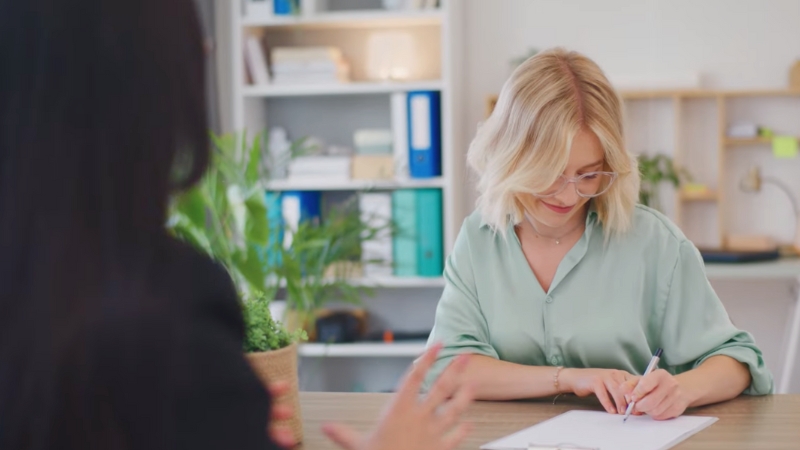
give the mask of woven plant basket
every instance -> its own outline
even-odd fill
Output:
[[[271,382],[284,381],[290,384],[290,391],[278,399],[272,399],[279,404],[285,404],[292,408],[294,415],[291,419],[276,422],[287,427],[292,431],[297,443],[302,442],[303,438],[302,415],[300,409],[297,352],[297,345],[293,344],[287,347],[273,351],[249,353],[246,356],[255,373],[266,387]]]

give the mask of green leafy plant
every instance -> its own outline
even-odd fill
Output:
[[[270,298],[261,294],[255,294],[243,303],[243,313],[245,328],[244,352],[260,352],[280,349],[300,341],[308,340],[308,334],[300,328],[292,332],[288,332],[281,322],[274,320],[269,309]]]
[[[337,263],[348,262],[356,264],[360,261],[362,240],[373,239],[382,228],[373,228],[363,222],[353,201],[327,212],[326,219],[318,223],[302,222],[296,230],[284,229],[281,223],[270,223],[265,196],[266,187],[275,167],[289,161],[272,161],[260,135],[249,142],[244,135],[212,136],[213,150],[209,171],[198,185],[173,199],[167,226],[174,235],[207,253],[227,268],[240,292],[245,308],[260,308],[284,291],[289,308],[308,316],[325,303],[335,299],[358,304],[362,295],[372,291],[353,282],[351,265]],[[291,157],[310,151],[304,139],[293,143],[289,153]],[[285,247],[281,235],[291,232],[291,245]]]
[[[354,202],[351,201],[340,207],[330,211],[321,223],[303,222],[292,234],[292,245],[288,248],[282,248],[282,261],[278,272],[286,284],[288,306],[298,311],[315,311],[331,298],[350,303],[359,304],[362,295],[372,293],[372,289],[352,284],[353,275],[361,259],[361,241],[372,240],[384,228],[367,225],[361,218]]]
[[[662,154],[658,154],[651,156],[641,154],[638,158],[638,164],[641,177],[641,183],[639,195],[639,202],[644,205],[659,209],[660,205],[658,193],[658,188],[661,183],[668,182],[677,188],[683,180],[688,180],[689,177],[687,172],[675,166],[673,160],[669,156]]]
[[[207,253],[226,267],[240,290],[246,292],[250,290],[266,293],[272,293],[265,281],[270,273],[270,268],[263,264],[258,250],[269,243],[270,226],[268,222],[263,186],[260,179],[262,173],[261,162],[261,140],[258,135],[248,148],[245,137],[240,138],[234,135],[216,136],[212,135],[213,151],[209,170],[199,184],[173,199],[167,226],[175,235]]]

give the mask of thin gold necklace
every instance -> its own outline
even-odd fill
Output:
[[[574,227],[565,233],[560,236],[556,238],[541,234],[535,225],[534,222],[526,212],[525,217],[532,227],[537,237],[541,237],[544,238],[549,239],[555,242],[555,244],[559,245],[562,239],[570,234],[579,228],[585,222],[580,222]]]

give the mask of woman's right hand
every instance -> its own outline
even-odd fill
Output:
[[[559,375],[560,383],[569,391],[580,397],[584,397],[594,394],[609,414],[624,414],[627,407],[627,402],[624,396],[623,384],[627,381],[636,377],[626,371],[611,369],[580,369],[564,368]]]
[[[403,450],[412,449],[429,450],[452,449],[459,445],[469,431],[469,426],[461,423],[461,416],[473,400],[472,390],[462,382],[462,376],[468,360],[468,355],[462,355],[456,358],[441,375],[426,395],[420,398],[419,391],[426,374],[435,361],[441,346],[436,344],[424,354],[412,367],[381,417],[375,429],[367,435],[363,436],[347,426],[339,424],[327,424],[322,428],[326,435],[345,450]]]

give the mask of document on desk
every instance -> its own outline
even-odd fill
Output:
[[[523,450],[543,448],[595,449],[600,450],[667,450],[717,421],[717,417],[693,416],[682,416],[668,421],[657,421],[647,416],[630,416],[627,422],[623,424],[623,417],[602,412],[574,410],[560,415],[531,427],[479,447],[485,450]]]

